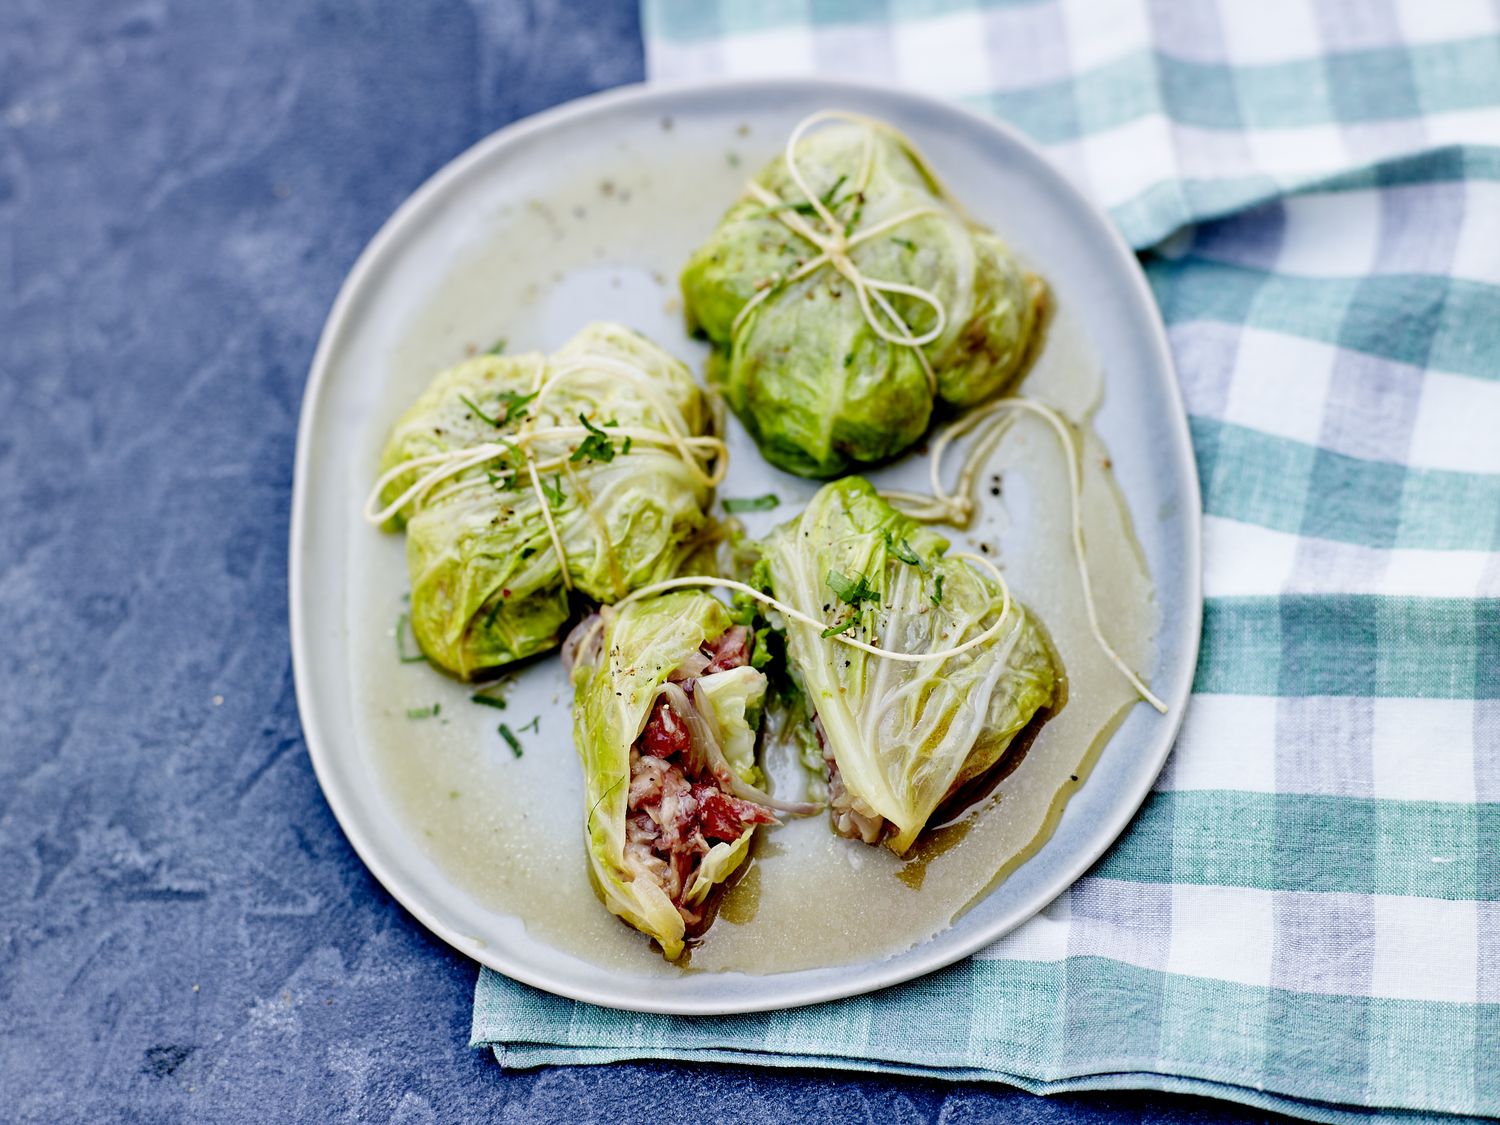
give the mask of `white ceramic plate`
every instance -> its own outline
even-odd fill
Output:
[[[911,93],[801,79],[625,89],[574,102],[501,130],[458,157],[420,188],[378,233],[352,270],[329,316],[311,370],[300,423],[291,534],[290,611],[297,692],[310,755],[330,805],[361,858],[390,892],[433,932],[486,965],[536,987],[597,1004],[643,1011],[702,1014],[767,1010],[858,994],[931,972],[987,945],[1038,911],[1081,875],[1124,829],[1165,762],[1190,690],[1200,630],[1199,493],[1188,432],[1160,319],[1136,260],[1108,222],[1023,138],[995,121]],[[568,946],[544,926],[527,926],[527,909],[501,910],[461,861],[463,846],[437,848],[432,841],[463,820],[457,787],[451,825],[414,815],[394,780],[402,751],[379,746],[397,736],[404,704],[450,699],[442,720],[420,728],[438,762],[467,761],[520,787],[555,783],[556,800],[539,800],[528,831],[545,835],[562,888],[585,887],[576,776],[557,661],[541,661],[523,674],[512,695],[517,724],[536,713],[541,721],[525,761],[511,761],[494,734],[494,713],[463,704],[463,690],[421,664],[386,674],[369,653],[390,664],[390,625],[405,583],[399,538],[365,528],[357,514],[389,424],[435,371],[506,335],[513,350],[556,347],[592,318],[632,324],[695,365],[703,351],[682,332],[673,279],[688,251],[708,233],[746,175],[775,153],[797,119],[831,106],[883,117],[910,134],[960,198],[1047,277],[1062,311],[1101,363],[1104,391],[1094,424],[1110,455],[1158,596],[1155,642],[1142,670],[1171,708],[1164,717],[1138,704],[1110,739],[1044,845],[948,927],[904,950],[847,964],[772,972],[676,971],[643,957],[636,968]],[[767,469],[735,425],[728,496],[779,491],[784,519],[814,487]],[[894,481],[923,471],[916,454],[885,474]],[[479,870],[502,870],[504,850],[482,854]],[[529,846],[522,828],[508,827],[517,849]]]

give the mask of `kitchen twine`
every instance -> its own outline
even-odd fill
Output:
[[[882,121],[843,111],[827,110],[805,117],[793,130],[784,149],[788,174],[829,232],[821,235],[780,197],[752,180],[747,189],[779,221],[820,251],[789,275],[775,277],[741,308],[730,326],[735,337],[751,312],[778,289],[829,266],[850,282],[870,329],[890,343],[914,349],[934,395],[937,377],[922,347],[940,337],[949,323],[946,307],[937,295],[920,287],[865,277],[849,255],[855,247],[918,217],[943,213],[933,206],[911,208],[856,233],[839,223],[833,211],[812,191],[796,162],[796,146],[812,127],[836,120],[867,127],[855,195],[865,191],[873,166],[873,139],[876,129],[891,131]],[[972,482],[1010,414],[1025,411],[1045,419],[1061,443],[1068,463],[1073,547],[1091,631],[1096,643],[1142,698],[1163,714],[1168,708],[1118,654],[1101,632],[1084,549],[1078,452],[1065,420],[1050,407],[1022,397],[1007,397],[975,409],[945,428],[935,441],[929,462],[932,496],[892,491],[884,495],[914,519],[966,526],[973,512]],[[498,441],[414,458],[391,468],[378,479],[364,507],[364,519],[379,526],[411,502],[420,506],[437,485],[487,461],[518,451],[523,458],[568,590],[573,589],[562,544],[540,481],[540,470],[563,466],[597,529],[600,521],[584,488],[562,456],[539,465],[531,444],[548,440],[579,440],[589,433],[582,427],[531,428],[535,415],[528,412],[512,442]],[[672,448],[707,487],[716,487],[727,472],[727,448],[718,437],[685,437],[671,422],[669,409],[640,370],[616,360],[595,356],[553,369],[541,368],[534,386],[534,405],[569,375],[600,368],[612,370],[636,383],[664,420],[664,430],[617,428],[611,434]],[[994,623],[965,643],[935,652],[905,654],[838,633],[829,639],[879,657],[913,664],[952,658],[988,642],[999,634],[1013,601],[1001,572],[987,558],[967,552],[951,556],[981,565],[1000,586],[1003,606]],[[825,630],[828,625],[747,584],[731,579],[685,576],[650,584],[626,595],[614,564],[617,607],[676,588],[717,588],[738,591],[805,625]],[[974,442],[960,469],[957,489],[949,492],[942,483],[941,462],[949,444],[986,422],[991,423]],[[886,294],[909,295],[933,310],[937,323],[918,336],[893,307]],[[374,509],[385,486],[413,467],[434,466],[383,509]],[[698,462],[703,450],[716,465],[710,475]],[[913,154],[935,184],[941,184],[919,155]],[[600,538],[614,561],[614,550],[601,528]],[[887,328],[876,314],[877,307],[896,329]],[[944,201],[959,209],[939,185]]]
[[[916,286],[868,278],[849,255],[855,247],[918,217],[943,214],[936,206],[914,207],[855,233],[811,189],[796,161],[796,147],[811,128],[837,120],[865,126],[864,143],[854,190],[857,209],[873,168],[874,138],[877,131],[895,132],[888,124],[866,116],[838,110],[823,110],[807,116],[793,129],[785,146],[784,161],[788,174],[828,232],[816,231],[789,202],[753,180],[746,185],[749,194],[767,207],[768,213],[819,251],[789,275],[772,277],[741,309],[730,326],[735,338],[752,312],[774,292],[828,266],[850,282],[870,329],[887,342],[913,349],[922,366],[931,393],[936,394],[937,378],[923,347],[941,337],[949,322],[946,307],[937,294]],[[1018,396],[1008,396],[972,410],[945,428],[935,440],[929,462],[932,495],[892,491],[882,494],[908,515],[923,522],[946,522],[965,528],[973,514],[972,483],[1011,415],[1026,412],[1045,420],[1061,443],[1068,466],[1073,547],[1091,632],[1097,644],[1142,698],[1163,714],[1169,709],[1119,655],[1103,634],[1093,596],[1084,543],[1078,450],[1067,422],[1058,412],[1040,402]],[[952,442],[986,423],[961,465],[956,490],[948,491],[942,481],[942,457]],[[892,306],[885,294],[909,295],[933,310],[937,323],[918,336]],[[912,156],[953,211],[964,214],[923,158],[913,151]],[[989,631],[955,650],[924,655],[930,659],[946,658],[990,638]],[[837,640],[868,651],[889,654],[840,635]],[[983,562],[998,579],[999,572],[978,556],[963,556]],[[876,314],[877,307],[895,328],[888,328]]]

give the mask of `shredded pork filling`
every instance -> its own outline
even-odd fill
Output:
[[[828,786],[828,804],[832,827],[835,833],[842,837],[861,840],[867,844],[878,844],[887,833],[888,823],[883,817],[871,810],[849,792],[844,784],[833,752],[827,744],[821,723],[814,714],[813,726],[826,766]]]
[[[659,695],[644,729],[631,750],[631,778],[627,803],[625,859],[638,874],[657,881],[689,926],[701,922],[705,908],[683,902],[703,858],[717,842],[733,842],[755,825],[777,823],[770,809],[730,793],[735,779],[719,776],[725,769],[721,750],[702,744],[713,737],[710,726],[696,710],[693,690],[696,678],[749,663],[750,635],[744,627],[736,625],[688,659],[668,679],[676,688]]]

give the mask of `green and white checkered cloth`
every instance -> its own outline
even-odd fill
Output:
[[[1194,695],[1168,768],[1133,826],[1090,874],[1037,918],[983,953],[942,973],[870,997],[759,1017],[679,1019],[609,1012],[544,995],[485,971],[477,989],[473,1039],[515,1066],[653,1057],[864,1069],[1000,1080],[1036,1091],[1139,1087],[1205,1093],[1320,1120],[1500,1115],[1500,6],[1490,0],[1157,0],[968,0],[646,0],[643,13],[650,76],[831,73],[902,84],[990,110],[1030,133],[1110,214],[1141,253],[1171,335],[1205,492],[1206,623]]]

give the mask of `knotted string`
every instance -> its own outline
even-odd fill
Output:
[[[914,207],[856,232],[854,228],[873,167],[873,142],[876,131],[891,129],[880,121],[844,111],[825,110],[803,118],[787,140],[784,159],[788,175],[804,197],[824,229],[820,232],[793,208],[803,205],[787,201],[753,180],[746,186],[749,194],[767,207],[768,213],[819,251],[790,274],[773,276],[739,311],[731,325],[731,336],[736,336],[751,312],[776,291],[829,266],[847,280],[856,294],[862,313],[873,332],[890,343],[913,349],[925,373],[930,393],[937,394],[937,378],[923,347],[941,337],[947,326],[948,312],[937,294],[914,285],[870,278],[862,272],[851,256],[853,249],[914,219],[945,212],[931,206]],[[838,219],[830,204],[812,191],[796,161],[796,147],[807,131],[818,124],[836,120],[865,125],[863,156],[852,194],[857,206],[855,217],[846,223]],[[890,302],[888,294],[906,296],[930,307],[937,320],[927,332],[917,335]]]
[[[632,365],[608,356],[586,355],[555,366],[538,361],[525,416],[511,437],[411,458],[391,467],[376,480],[362,510],[366,522],[379,526],[410,505],[419,510],[432,499],[436,487],[469,471],[501,458],[524,462],[530,488],[535,496],[557,558],[565,589],[574,589],[561,537],[553,518],[550,500],[542,483],[542,472],[560,470],[568,472],[580,505],[588,511],[610,563],[618,597],[624,595],[615,552],[593,507],[590,495],[571,470],[570,456],[592,431],[583,426],[537,426],[540,406],[561,383],[574,376],[605,371],[631,382],[660,418],[660,429],[644,425],[609,427],[609,436],[675,454],[701,484],[710,489],[720,484],[727,470],[727,447],[719,437],[686,434],[687,426],[676,406],[658,391],[649,375]],[[376,508],[382,494],[392,482],[415,469],[427,469],[398,496],[382,508]],[[446,497],[465,487],[499,486],[490,478],[461,480],[440,495]],[[522,467],[512,462],[500,471],[508,476],[504,487],[513,488]]]
[[[1045,421],[1057,437],[1063,449],[1068,468],[1072,542],[1088,620],[1095,642],[1141,697],[1160,713],[1167,713],[1168,707],[1123,660],[1102,633],[1093,594],[1085,547],[1081,506],[1082,490],[1078,450],[1067,422],[1056,410],[1040,402],[1019,396],[1003,398],[970,411],[949,425],[934,440],[928,461],[933,494],[929,496],[901,491],[883,491],[882,496],[907,515],[924,522],[945,522],[961,528],[967,527],[974,510],[972,495],[974,480],[1014,413],[1029,413]],[[952,442],[987,423],[986,428],[976,437],[961,466],[956,489],[950,492],[942,483],[942,460]]]

